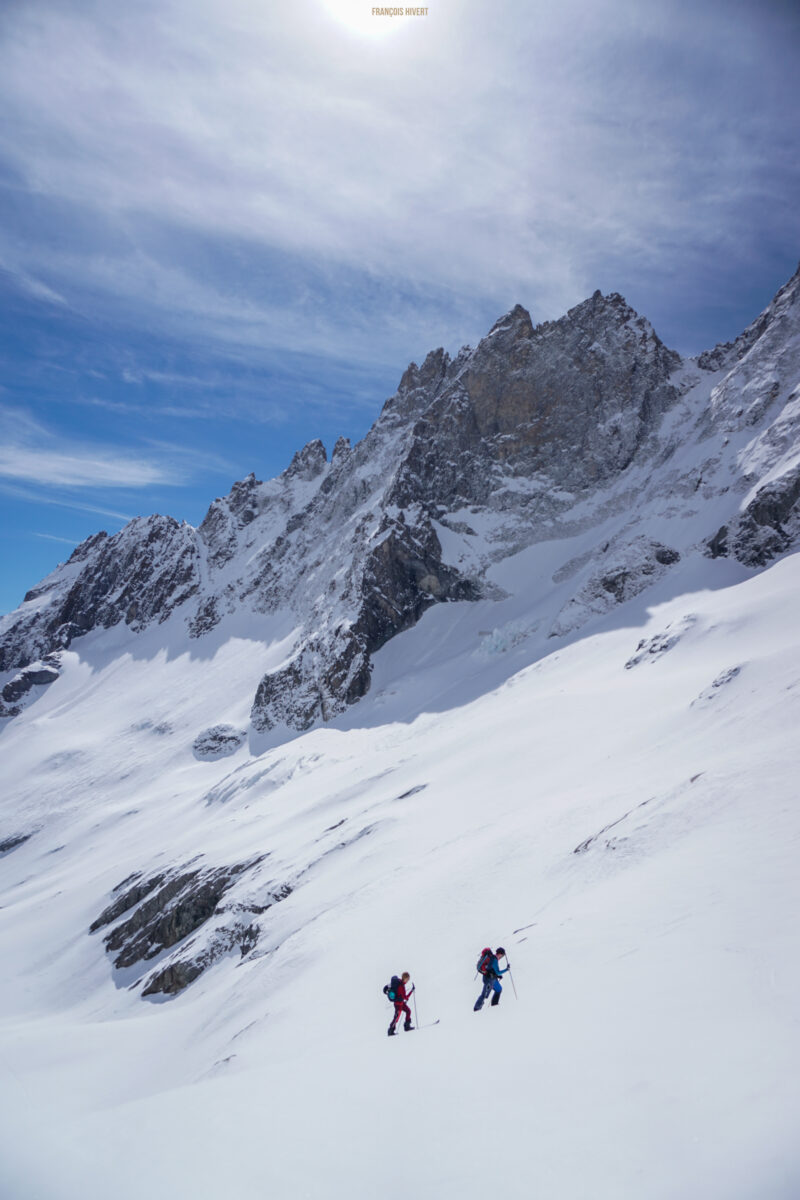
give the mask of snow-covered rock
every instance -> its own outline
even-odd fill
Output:
[[[695,624],[697,619],[694,614],[687,614],[680,618],[672,621],[662,630],[639,642],[635,652],[625,663],[626,669],[630,669],[644,662],[655,662],[675,647]]]
[[[596,557],[594,570],[578,591],[563,607],[552,626],[550,637],[564,636],[581,627],[594,615],[600,615],[636,596],[665,574],[668,568],[680,561],[680,554],[676,550],[642,536],[615,547],[605,545]]]
[[[262,857],[228,867],[212,867],[189,864],[178,866],[147,876],[137,872],[115,888],[112,901],[90,926],[90,934],[108,927],[103,941],[117,971],[132,973],[144,997],[160,994],[172,995],[184,989],[223,955],[237,949],[241,957],[249,953],[258,941],[259,927],[252,919],[292,893],[288,883],[267,892],[259,888],[259,903],[235,901],[231,897],[242,890],[242,878],[256,874]]]
[[[198,759],[205,761],[213,761],[233,754],[247,741],[247,732],[227,724],[220,724],[208,728],[199,733],[193,743],[193,752]]]
[[[55,653],[46,656],[42,661],[29,664],[23,670],[16,673],[2,688],[0,706],[0,717],[18,716],[23,707],[36,698],[41,689],[53,684],[60,676],[60,655]]]

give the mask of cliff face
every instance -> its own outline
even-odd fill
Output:
[[[22,607],[0,621],[0,671],[22,670],[68,646],[89,631],[125,622],[134,632],[175,617],[189,644],[240,614],[284,614],[292,635],[286,659],[262,679],[252,703],[252,724],[257,731],[283,724],[296,730],[333,717],[369,689],[372,655],[388,640],[414,624],[431,605],[492,595],[488,571],[499,560],[537,542],[582,534],[582,553],[561,567],[561,578],[575,578],[574,591],[550,630],[558,638],[645,588],[690,552],[734,555],[746,565],[761,566],[796,543],[800,530],[800,273],[738,340],[685,363],[619,295],[594,295],[558,320],[535,326],[520,305],[499,320],[474,350],[465,347],[453,360],[440,348],[409,368],[368,435],[355,448],[341,438],[329,458],[318,440],[301,449],[283,474],[265,483],[250,475],[213,503],[198,529],[161,516],[135,520],[113,537],[97,533],[26,597]],[[660,520],[658,535],[641,526],[645,510]]]
[[[4,618],[0,630],[0,671],[25,666],[45,654],[68,647],[74,639],[96,628],[108,628],[123,621],[136,631],[165,618],[197,595],[200,584],[200,556],[195,530],[168,517],[136,518],[114,537],[99,532],[75,549],[69,560],[28,593],[20,609]]]

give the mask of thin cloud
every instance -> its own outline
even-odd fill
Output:
[[[47,492],[42,492],[0,480],[0,494],[28,502],[106,517],[125,523],[133,519],[136,514],[123,512],[98,505],[90,504],[71,498]]]
[[[643,6],[636,0],[566,1],[557,8],[510,2],[488,15],[485,2],[442,0],[425,20],[372,44],[353,39],[316,0],[260,7],[242,0],[167,0],[157,6],[21,6],[7,18],[1,95],[8,118],[0,135],[2,154],[69,237],[6,237],[3,252],[15,270],[105,316],[214,343],[257,363],[265,348],[281,347],[374,363],[401,362],[406,352],[482,332],[477,321],[522,299],[537,318],[555,316],[623,268],[644,298],[664,287],[692,289],[692,280],[726,258],[743,263],[765,240],[797,237],[795,207],[777,198],[798,193],[798,168],[791,129],[796,103],[797,22],[780,22],[762,5],[708,5],[699,13],[677,0]]]
[[[102,397],[81,397],[71,397],[71,403],[81,406],[100,409],[122,415],[145,416],[158,421],[163,417],[172,417],[184,420],[219,420],[219,409],[198,406],[143,403],[113,400]]]
[[[116,455],[112,452],[97,454],[64,451],[51,451],[21,447],[0,447],[0,478],[25,480],[49,487],[96,488],[145,488],[179,482],[165,467],[149,462]]]
[[[143,444],[164,455],[172,468],[178,462],[183,463],[186,474],[206,474],[210,472],[227,472],[233,469],[232,464],[225,458],[211,450],[206,450],[180,445],[167,439],[151,437],[143,440]]]
[[[41,281],[21,271],[10,269],[0,263],[0,273],[11,280],[21,291],[37,300],[60,306],[66,306],[68,302],[65,297]]]
[[[51,534],[33,531],[32,536],[41,539],[75,546],[81,543],[73,539]]]
[[[179,372],[162,371],[141,367],[135,368],[125,367],[122,372],[122,378],[124,382],[134,384],[153,383],[192,389],[206,389],[215,387],[214,381],[203,377],[183,374]]]
[[[151,443],[158,451],[157,456],[138,456],[118,447],[73,442],[51,431],[28,412],[19,408],[0,407],[0,479],[32,483],[44,488],[140,490],[161,486],[178,486],[184,484],[192,470],[204,470],[225,465],[214,453],[193,450],[161,441]]]

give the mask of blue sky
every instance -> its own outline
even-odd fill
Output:
[[[427,18],[380,19],[358,0],[144,0],[130,6],[87,0],[6,0],[0,13],[0,532],[0,611],[7,611],[79,541],[102,527],[113,533],[131,516],[160,510],[197,524],[211,500],[248,472],[271,478],[308,439],[363,436],[409,361],[435,347],[474,344],[498,316],[520,301],[539,320],[556,317],[596,289],[620,291],[676,350],[692,354],[739,333],[795,269],[800,252],[800,155],[798,151],[800,8],[789,0],[717,3],[682,0],[430,0]]]

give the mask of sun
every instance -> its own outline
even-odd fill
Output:
[[[383,36],[399,28],[403,18],[392,18],[373,15],[374,3],[369,0],[323,0],[324,7],[339,23],[360,34],[370,36]]]

